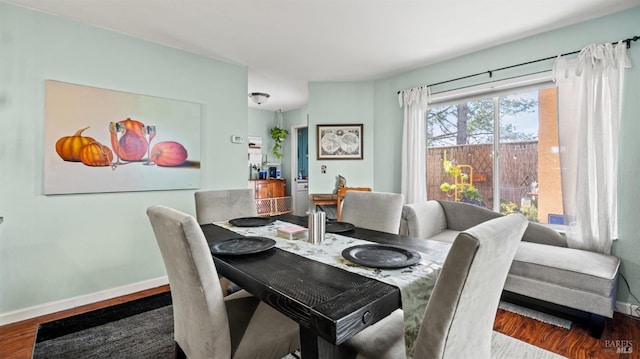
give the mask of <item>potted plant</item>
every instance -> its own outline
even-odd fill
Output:
[[[276,158],[280,159],[283,155],[280,151],[282,148],[282,142],[285,138],[288,133],[288,131],[287,130],[276,126],[276,127],[271,128],[271,136],[272,138],[275,142],[273,149],[273,153],[276,157]]]
[[[479,206],[484,207],[483,198],[478,189],[473,186],[469,176],[467,173],[462,172],[461,167],[470,167],[468,166],[457,166],[452,163],[452,161],[444,160],[443,165],[444,171],[454,178],[456,184],[451,184],[446,182],[441,184],[440,189],[449,196],[454,196],[456,202],[457,201],[473,204]]]
[[[472,204],[481,207],[485,207],[482,196],[479,192],[478,189],[471,185],[467,185],[460,190],[458,194],[459,201],[462,202]]]

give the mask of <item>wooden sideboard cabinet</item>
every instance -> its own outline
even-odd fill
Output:
[[[253,189],[259,216],[267,216],[293,212],[292,211],[291,206],[291,197],[285,196],[286,190],[286,179],[268,179],[264,180],[249,180],[249,187]]]
[[[265,180],[255,180],[249,181],[253,184],[252,188],[254,189],[254,198],[259,199],[269,198],[284,197],[285,195],[286,183],[286,179],[267,179]]]

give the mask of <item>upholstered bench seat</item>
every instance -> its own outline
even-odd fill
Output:
[[[587,313],[591,324],[591,334],[595,337],[599,337],[604,326],[604,317],[613,318],[617,289],[617,278],[620,262],[617,257],[578,249],[569,248],[565,237],[550,227],[534,223],[529,223],[512,263],[504,288],[505,298],[518,301],[522,304],[538,305],[560,307],[561,311]],[[415,237],[447,242],[452,242],[458,233],[478,224],[503,215],[482,208],[459,202],[437,201],[427,201],[404,206],[401,220],[400,233]],[[514,294],[524,298],[513,298]]]
[[[587,293],[591,293],[608,298],[615,297],[618,269],[620,262],[616,257],[577,249],[552,246],[528,242],[520,242],[520,246],[511,265],[509,285],[504,287],[509,291],[509,287],[516,287],[513,282],[522,277]],[[594,306],[591,311],[611,318],[614,308],[609,305],[604,307],[600,306]],[[552,299],[557,294],[551,293],[537,293],[538,296],[545,296]],[[608,304],[613,304],[609,299]]]

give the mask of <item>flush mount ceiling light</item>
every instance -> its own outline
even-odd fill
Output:
[[[267,99],[271,96],[270,95],[266,93],[257,92],[253,92],[249,94],[249,99],[250,97],[252,101],[259,105],[260,105],[268,100]]]

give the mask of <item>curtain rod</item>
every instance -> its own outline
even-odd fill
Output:
[[[557,58],[558,56],[552,56],[544,58],[517,64],[495,69],[473,74],[460,77],[448,80],[426,85],[418,87],[428,87],[440,85],[461,80],[482,75],[488,74],[491,79],[494,72],[508,69],[526,65]],[[634,36],[621,41],[626,43],[627,50],[631,47],[631,42],[633,42],[640,40],[640,36]],[[558,55],[561,56],[566,56],[576,54],[582,50],[578,50]],[[396,92],[399,94],[403,91],[401,90]]]

